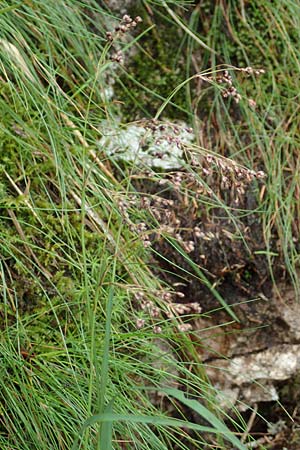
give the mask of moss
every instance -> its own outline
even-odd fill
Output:
[[[43,138],[39,141],[43,126],[35,124],[35,111],[26,110],[21,101],[22,95],[15,96],[9,83],[1,83],[0,88],[0,105],[3,109],[0,126],[0,174],[1,178],[0,191],[0,225],[2,232],[1,250],[2,260],[2,273],[5,279],[6,299],[0,306],[0,314],[13,323],[17,309],[23,316],[50,311],[51,307],[70,301],[74,302],[77,294],[76,289],[82,278],[82,267],[78,264],[82,250],[82,219],[78,206],[71,200],[64,199],[64,210],[62,210],[62,195],[58,188],[59,184],[54,164]],[[100,254],[105,258],[105,253],[102,249],[101,237],[85,226],[84,235],[87,259],[92,261],[95,255]],[[21,131],[16,129],[15,117],[22,123],[38,130],[37,134]],[[64,171],[68,173],[69,166],[68,155],[62,154],[60,171],[64,177]],[[28,125],[28,116],[32,117],[32,122]],[[25,194],[20,195],[15,185]],[[8,109],[7,105],[13,105],[13,109]]]
[[[137,118],[144,117],[153,117],[163,102],[179,84],[185,80],[185,60],[182,55],[184,50],[179,52],[179,45],[183,38],[181,30],[177,25],[167,20],[161,15],[157,14],[157,9],[151,17],[151,22],[149,22],[149,15],[141,13],[144,17],[144,23],[146,26],[151,25],[155,26],[140,39],[134,53],[129,59],[129,63],[126,67],[126,73],[120,76],[115,91],[117,99],[122,103],[121,111],[125,121],[131,121]],[[176,95],[173,100],[176,106],[169,105],[166,109],[165,114],[168,118],[185,119],[188,111],[188,107],[185,90],[181,89]]]

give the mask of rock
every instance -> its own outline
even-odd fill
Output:
[[[251,310],[247,310],[247,315],[241,315],[241,324],[230,323],[226,324],[223,315],[217,320],[214,314],[209,318],[201,317],[195,321],[195,333],[200,343],[199,352],[203,361],[207,367],[207,372],[214,386],[221,390],[220,398],[221,404],[227,407],[235,405],[242,411],[247,409],[246,405],[253,405],[259,402],[276,401],[280,399],[276,388],[280,387],[280,382],[292,379],[300,372],[300,308],[295,296],[294,286],[287,282],[282,282],[277,285],[277,289],[270,292],[270,298],[264,301],[258,299],[253,304],[255,315],[251,316]],[[251,322],[256,323],[256,327],[251,327]]]
[[[279,345],[258,353],[232,358],[230,361],[222,362],[222,368],[226,370],[231,378],[233,383],[240,386],[241,384],[265,379],[270,380],[285,380],[293,376],[300,367],[300,345],[291,345],[285,344],[283,345]]]
[[[132,0],[106,0],[105,3],[107,4],[108,8],[112,10],[117,11],[121,14],[124,14],[128,12],[128,9],[133,7],[135,2]]]
[[[280,283],[277,287],[277,295],[276,300],[281,312],[282,318],[286,323],[289,327],[289,332],[295,341],[300,341],[300,306],[295,296],[295,291],[294,287],[285,283]],[[298,271],[298,279],[300,275]]]
[[[160,168],[166,170],[178,169],[184,165],[183,152],[180,144],[186,144],[190,142],[194,139],[194,135],[188,131],[190,129],[184,124],[179,125],[166,122],[166,125],[154,125],[155,128],[149,129],[146,121],[139,124],[129,124],[123,127],[113,126],[107,125],[107,128],[102,126],[102,130],[103,136],[98,144],[104,151],[108,155],[117,160],[125,162],[131,162],[138,166],[146,168]]]
[[[228,360],[218,359],[213,360],[207,368],[207,373],[213,384],[221,389],[225,398],[229,404],[235,403],[238,398],[249,405],[264,401],[273,401],[278,400],[278,394],[275,386],[275,382],[286,380],[294,376],[300,369],[300,345],[294,345],[284,344],[275,346],[260,352],[232,358]],[[246,409],[246,405],[242,403],[237,406],[241,410]],[[226,404],[223,398],[222,403]]]

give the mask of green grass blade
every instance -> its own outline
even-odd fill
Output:
[[[102,422],[99,443],[99,449],[102,450],[112,450],[112,439],[113,425],[113,421],[108,421],[106,422]],[[109,414],[107,415],[113,414],[113,405],[114,401],[113,400],[109,402],[109,404],[105,407],[104,412],[104,414]]]
[[[3,14],[4,14],[12,10],[14,10],[21,6],[22,6],[23,2],[20,2],[20,3],[6,7],[0,10],[0,15]]]
[[[210,411],[203,405],[198,402],[199,401],[189,399],[185,397],[183,392],[177,389],[173,388],[166,388],[162,391],[179,401],[189,408],[193,410],[201,416],[211,424],[218,433],[228,440],[240,450],[245,450],[246,448],[235,436],[226,426],[223,422],[222,422]]]

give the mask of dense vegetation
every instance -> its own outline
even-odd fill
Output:
[[[205,347],[194,324],[201,314],[220,309],[231,324],[242,320],[234,304],[254,298],[285,277],[298,293],[299,233],[299,106],[300,6],[297,1],[200,1],[148,1],[128,3],[126,14],[104,1],[28,0],[14,3],[3,0],[0,11],[0,180],[1,284],[0,448],[7,449],[171,449],[244,448],[255,439],[247,434],[247,424],[233,404],[230,413],[220,405],[217,388],[209,382],[201,356]],[[136,138],[137,132],[141,149],[152,161],[122,155]],[[166,169],[162,150],[152,149],[162,141],[174,146],[167,158],[177,157]],[[108,150],[112,138],[123,132],[122,137]],[[219,228],[227,231],[222,243],[219,237]]]

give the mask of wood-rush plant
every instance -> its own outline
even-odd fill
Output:
[[[1,337],[0,400],[1,408],[0,447],[27,450],[46,448],[59,449],[203,449],[213,445],[224,448],[246,449],[237,436],[245,431],[243,420],[235,421],[217,405],[215,389],[209,384],[187,321],[200,314],[201,306],[192,301],[182,306],[183,292],[159,279],[151,270],[150,246],[162,236],[188,264],[187,275],[192,272],[216,297],[231,316],[236,317],[199,265],[191,257],[193,242],[182,237],[179,224],[172,223],[172,217],[160,218],[162,211],[171,200],[158,193],[139,192],[136,182],[138,170],[142,179],[146,173],[134,162],[127,165],[107,153],[99,143],[110,123],[118,127],[119,103],[110,94],[110,81],[119,76],[117,66],[124,64],[124,53],[147,32],[127,38],[142,23],[139,15],[125,15],[118,21],[94,0],[82,2],[33,0],[14,5],[4,2],[0,10],[0,98],[2,115],[0,120],[1,278]],[[164,173],[148,167],[148,177],[161,186],[167,183],[174,195],[195,202],[209,198],[210,205],[224,206],[204,177],[220,171],[224,188],[239,188],[262,175],[193,144],[176,142],[182,151],[183,169]],[[169,126],[159,120],[167,105],[176,101],[176,93],[197,77],[237,100],[239,94],[231,88],[229,73],[223,67],[215,71],[208,71],[189,77],[166,98],[162,98],[161,107],[146,132],[155,135],[156,127]],[[194,160],[206,161],[201,170],[193,164]],[[162,6],[171,12],[171,2],[161,2]],[[194,229],[195,237],[202,240],[201,230]]]

